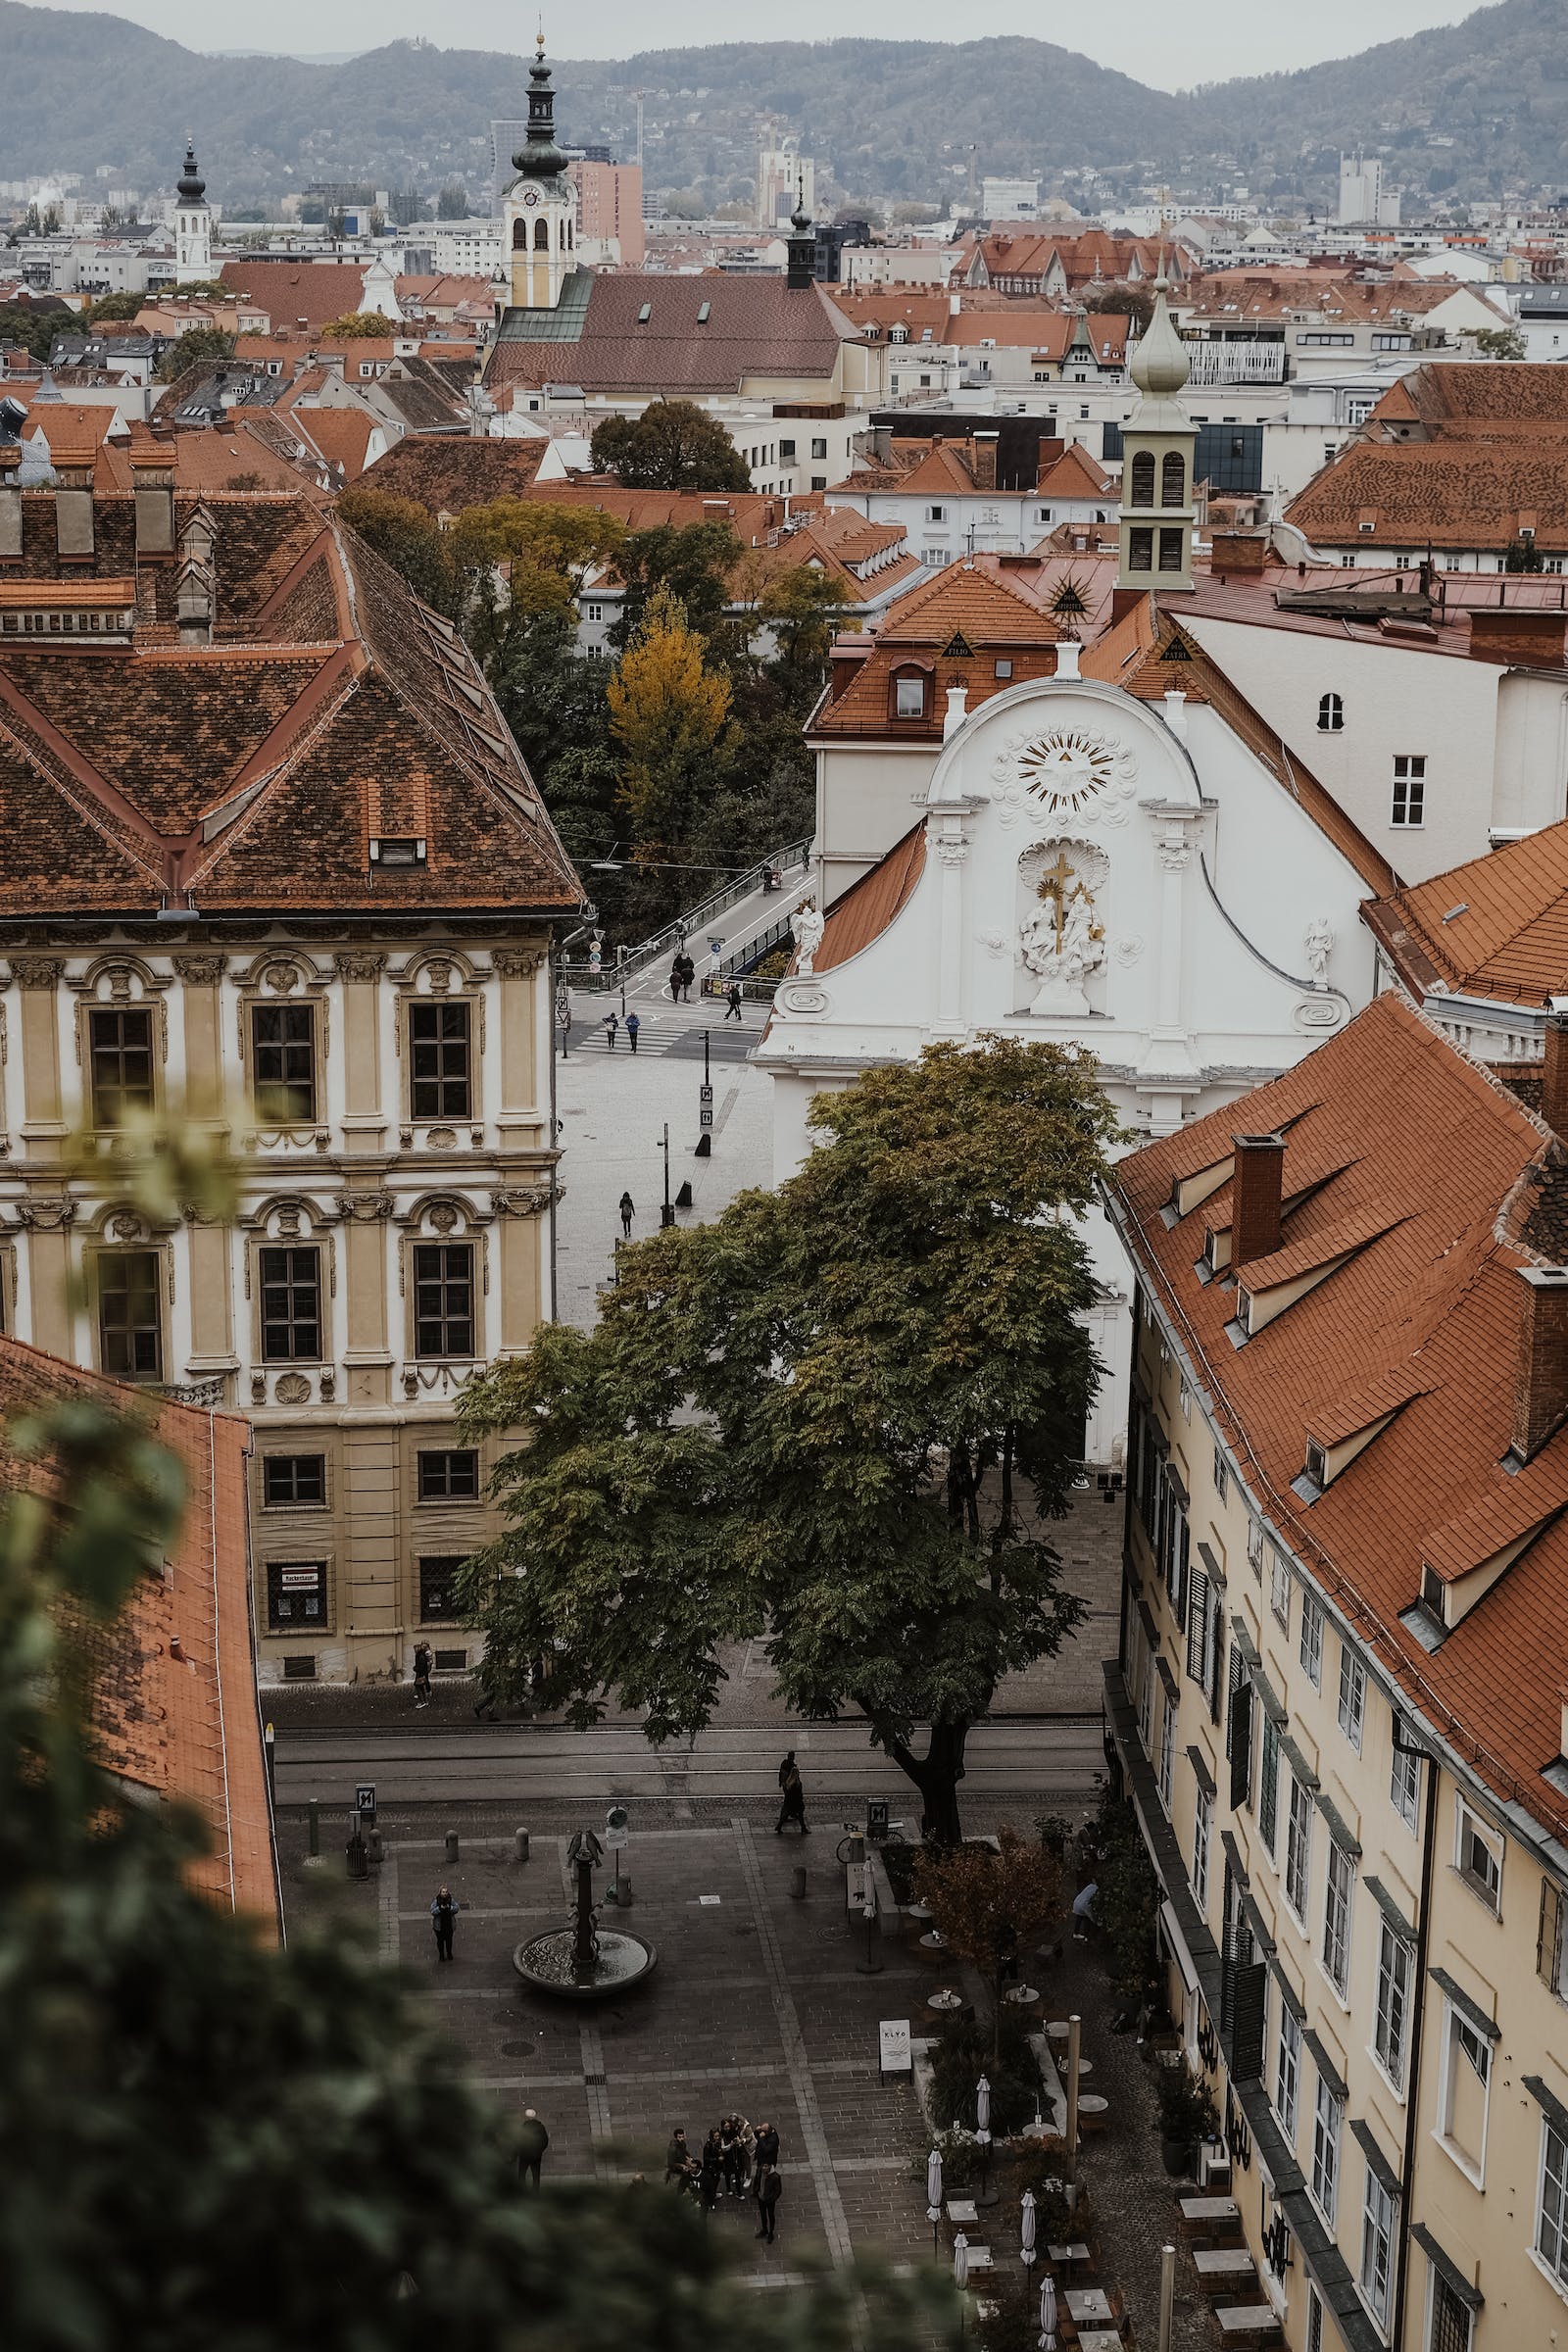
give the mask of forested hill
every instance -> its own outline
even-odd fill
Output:
[[[950,198],[963,189],[973,146],[981,172],[1059,173],[1089,165],[1125,184],[1166,177],[1179,186],[1244,178],[1255,196],[1281,204],[1331,198],[1342,145],[1385,155],[1396,182],[1478,197],[1568,176],[1568,63],[1564,0],[1502,0],[1461,23],[1299,73],[1218,84],[1173,97],[1043,41],[762,43],[647,52],[622,62],[556,63],[562,126],[568,140],[635,148],[635,90],[644,90],[648,184],[717,204],[749,194],[758,122],[765,114],[801,130],[838,198]],[[400,41],[339,64],[201,55],[116,18],[0,3],[0,177],[65,170],[150,184],[171,173],[186,131],[194,133],[214,197],[227,205],[326,179],[431,188],[458,177],[478,197],[489,177],[491,121],[524,114],[526,58]]]

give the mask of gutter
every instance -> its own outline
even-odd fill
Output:
[[[1429,1944],[1431,1894],[1437,1838],[1438,1774],[1435,1759],[1428,1757],[1420,1897],[1415,1959],[1416,1978],[1412,2006],[1409,2079],[1407,2083],[1399,2229],[1391,2343],[1396,2348],[1403,2346],[1408,2295],[1412,2214],[1411,2207],[1419,2115]],[[1395,1716],[1395,1747],[1399,1748],[1399,1719]]]

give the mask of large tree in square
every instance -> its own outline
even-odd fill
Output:
[[[875,1069],[812,1105],[818,1149],[777,1192],[743,1194],[712,1224],[662,1233],[620,1252],[620,1281],[593,1333],[548,1326],[526,1357],[495,1365],[465,1392],[468,1434],[514,1435],[496,1474],[506,1532],[466,1572],[466,1603],[487,1637],[491,1680],[520,1696],[533,1659],[546,1655],[572,1721],[588,1726],[612,1702],[643,1715],[651,1741],[694,1734],[711,1718],[727,1642],[762,1639],[784,1698],[805,1717],[830,1720],[853,1708],[918,1788],[928,1835],[956,1839],[966,1739],[1005,1676],[1054,1652],[1082,1617],[1048,1530],[1065,1508],[1099,1370],[1082,1321],[1095,1291],[1081,1227],[1116,1125],[1090,1059],[1069,1049],[990,1038],[928,1048],[918,1062]]]

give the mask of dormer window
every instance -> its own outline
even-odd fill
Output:
[[[926,714],[926,680],[921,673],[898,675],[894,681],[894,718],[900,720],[918,720]]]
[[[371,839],[369,845],[370,862],[390,866],[411,866],[425,863],[427,843],[422,838],[407,837],[381,837]]]

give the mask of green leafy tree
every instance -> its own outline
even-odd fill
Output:
[[[0,343],[20,345],[37,359],[48,360],[56,336],[79,330],[80,319],[67,305],[48,299],[41,302],[23,302],[0,306]]]
[[[321,339],[367,340],[388,340],[393,332],[392,322],[380,313],[353,312],[342,316],[322,327],[320,333]]]
[[[439,191],[436,204],[436,218],[443,220],[468,219],[471,211],[468,191],[462,181],[448,181]]]
[[[832,575],[810,564],[797,564],[775,576],[762,593],[758,606],[759,617],[773,629],[778,660],[789,669],[807,672],[813,684],[820,683],[834,635],[848,617],[843,589]]]
[[[1483,329],[1474,336],[1474,349],[1479,356],[1497,361],[1524,361],[1529,354],[1525,336],[1517,326],[1510,325],[1492,329]]]
[[[615,561],[626,535],[620,519],[598,508],[503,498],[464,511],[449,533],[455,562],[474,583],[475,607],[469,638],[487,658],[508,621],[553,609],[571,613],[586,578]],[[497,574],[505,574],[504,593],[495,590]]]
[[[1084,1614],[1045,1530],[1065,1508],[1098,1369],[1081,1320],[1096,1292],[1077,1217],[1090,1203],[1116,1124],[1088,1058],[1066,1049],[988,1037],[970,1052],[946,1044],[816,1100],[809,1115],[821,1146],[777,1192],[745,1194],[710,1224],[660,1234],[621,1252],[619,1283],[593,1333],[546,1326],[525,1358],[493,1366],[465,1390],[462,1412],[470,1437],[526,1432],[496,1472],[508,1530],[466,1572],[465,1608],[484,1629],[497,1687],[520,1694],[534,1657],[548,1653],[572,1722],[599,1721],[608,1699],[642,1718],[651,1742],[693,1734],[710,1721],[723,1678],[721,1645],[761,1638],[784,1699],[805,1718],[831,1719],[851,1705],[919,1790],[928,1833],[956,1841],[966,1740],[1004,1676],[1054,1652]]]
[[[985,1974],[993,1995],[993,2056],[1001,2058],[1005,1980],[1057,1916],[1061,1886],[1061,1860],[1042,1844],[1026,1842],[1004,1825],[999,1837],[1000,1853],[987,1845],[959,1845],[922,1853],[915,1864],[916,1894],[930,1906],[933,1922],[948,1948]]]
[[[84,322],[96,325],[101,322],[122,322],[133,320],[149,299],[147,295],[130,292],[109,293],[92,302],[84,315]]]
[[[857,2340],[888,2352],[919,2331],[921,2298],[898,2282],[838,2277],[761,2300],[729,2276],[718,2241],[684,2201],[644,2185],[562,2187],[520,2198],[505,2112],[453,2076],[450,2053],[428,2014],[367,1950],[305,1936],[270,1949],[246,1922],[209,1906],[182,1875],[205,1831],[181,1806],[147,1807],[101,1767],[92,1732],[92,1694],[101,1662],[126,1639],[119,1619],[138,1584],[158,1580],[178,1536],[179,1473],[136,1410],[80,1398],[7,1433],[8,1485],[31,1463],[37,1483],[9,1496],[0,1525],[0,2254],[9,2330],[32,2352],[254,2352],[299,2343],[318,2352],[424,2352],[432,2333],[504,2352],[621,2352],[630,2343],[662,2352],[742,2335],[767,2352],[846,2351]],[[869,2330],[855,2334],[860,2292],[869,2294]]]
[[[198,327],[187,330],[164,354],[157,366],[157,380],[162,383],[172,383],[189,368],[220,366],[234,355],[235,337],[218,329]]]
[[[667,588],[661,588],[648,605],[642,624],[606,686],[612,732],[620,760],[619,801],[631,817],[639,857],[677,856],[690,835],[695,811],[724,734],[733,693],[727,675],[706,667],[704,641],[687,626],[683,608]]]
[[[464,602],[464,589],[444,534],[426,509],[414,501],[361,486],[344,493],[337,503],[341,518],[403,576],[408,585],[434,610],[455,618]]]
[[[610,417],[598,426],[592,436],[591,457],[595,470],[612,472],[623,487],[716,492],[749,490],[750,471],[724,427],[691,401],[664,399],[651,403],[639,418]]]
[[[659,525],[626,535],[615,564],[626,589],[622,612],[611,635],[618,646],[626,646],[641,627],[649,602],[662,589],[680,603],[690,627],[707,636],[721,624],[730,596],[730,578],[743,555],[742,544],[728,522],[716,519],[682,526]]]

